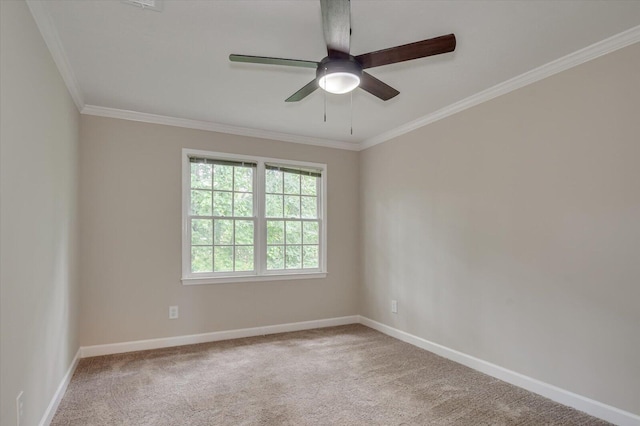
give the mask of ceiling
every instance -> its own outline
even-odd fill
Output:
[[[401,92],[386,103],[361,90],[353,91],[353,113],[350,95],[326,95],[327,122],[323,121],[325,94],[320,89],[299,103],[284,103],[285,99],[314,78],[314,69],[235,63],[227,60],[230,53],[301,59],[318,61],[326,55],[319,1],[203,1],[165,0],[162,12],[146,10],[117,1],[32,1],[49,22],[48,45],[57,49],[72,76],[84,104],[212,123],[234,129],[257,129],[268,134],[336,141],[345,144],[364,144],[497,85],[605,39],[640,25],[640,1],[393,1],[351,0],[352,35],[350,52],[355,55],[451,33],[456,35],[457,47],[455,52],[367,70]]]

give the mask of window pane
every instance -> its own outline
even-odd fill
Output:
[[[285,213],[284,217],[289,217],[300,218],[300,197],[298,196],[285,195],[284,198],[285,203],[284,210],[284,214]]]
[[[301,269],[302,265],[301,252],[301,246],[295,245],[297,246],[286,246],[286,269]]]
[[[214,272],[233,271],[233,246],[215,246],[214,249]]]
[[[303,195],[317,195],[317,180],[318,178],[310,176],[306,176],[302,175],[301,178],[301,191]]]
[[[301,244],[302,242],[301,222],[297,221],[286,221],[286,244]]]
[[[212,247],[191,247],[191,272],[211,272],[213,267],[213,252]]]
[[[191,163],[191,188],[198,188],[211,189],[212,185],[212,164],[196,163]]]
[[[291,173],[284,173],[284,194],[300,194],[300,175]]]
[[[214,220],[214,245],[228,245],[233,244],[233,220]]]
[[[283,217],[283,196],[279,195],[266,195],[266,217],[275,217],[279,218]]]
[[[284,244],[284,221],[273,221],[269,220],[271,221],[267,221],[267,244],[271,245],[272,244]]]
[[[234,182],[234,191],[248,192],[252,192],[253,178],[253,168],[249,167],[234,167],[234,175],[235,173]]]
[[[304,246],[303,250],[303,268],[318,268],[319,262],[318,250],[318,246],[315,245],[311,246]]]
[[[242,245],[253,245],[254,237],[254,225],[253,221],[241,220],[237,220],[235,223],[235,244]]]
[[[221,190],[227,190],[231,191],[233,188],[233,166],[225,165],[220,165],[216,164],[214,167],[214,172],[213,185],[214,189]]]
[[[211,205],[212,195],[211,191],[195,190],[191,190],[191,214],[197,216],[211,216]]]
[[[213,200],[213,216],[232,216],[232,193],[228,192],[222,192],[214,191]]]
[[[317,218],[317,197],[302,196],[301,199],[301,204],[302,212],[301,216],[304,218]]]
[[[275,170],[266,170],[266,192],[271,193],[283,193],[283,172]]]
[[[316,222],[303,222],[303,244],[319,244],[319,224]]]
[[[253,193],[234,193],[234,216],[239,217],[253,217]]]
[[[191,245],[213,245],[213,227],[212,220],[208,219],[192,219],[191,226],[192,224],[191,235]]]
[[[253,246],[240,246],[235,248],[235,271],[254,271],[254,259]]]
[[[267,246],[267,269],[269,270],[284,269],[284,246]]]

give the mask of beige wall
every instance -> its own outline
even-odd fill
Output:
[[[210,132],[91,116],[81,116],[80,176],[82,308],[81,342],[83,346],[199,333],[344,316],[357,314],[358,250],[358,154],[354,152],[222,134]],[[328,163],[328,278],[322,279],[184,286],[181,282],[181,148],[188,148]],[[179,305],[180,319],[168,320],[169,305]]]
[[[560,387],[634,413],[640,413],[640,44],[636,44],[361,152],[362,271],[361,314],[413,334]],[[399,314],[390,313],[390,299],[398,299]]]
[[[1,255],[0,278],[0,355],[1,395],[0,425],[16,425],[16,395],[24,390],[24,425],[38,424],[79,347],[77,336],[78,311],[77,248],[77,156],[79,116],[26,4],[21,1],[0,1],[0,195],[0,247]]]

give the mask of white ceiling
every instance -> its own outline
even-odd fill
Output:
[[[469,97],[491,87],[600,41],[640,25],[640,1],[385,1],[351,0],[352,28],[351,53],[355,55],[450,33],[456,34],[457,48],[453,53],[370,69],[370,73],[400,91],[400,95],[386,103],[361,90],[353,93],[353,135],[350,135],[350,95],[326,95],[327,123],[323,122],[324,91],[319,90],[299,103],[284,103],[285,99],[315,77],[315,70],[228,62],[229,53],[316,60],[326,57],[319,1],[223,1],[165,0],[163,12],[144,10],[116,1],[49,1],[37,2],[52,24],[85,104],[303,136],[355,143],[369,140]]]

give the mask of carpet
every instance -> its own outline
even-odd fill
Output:
[[[404,425],[601,425],[605,422],[385,335],[362,325],[344,326],[81,359],[51,425]]]

